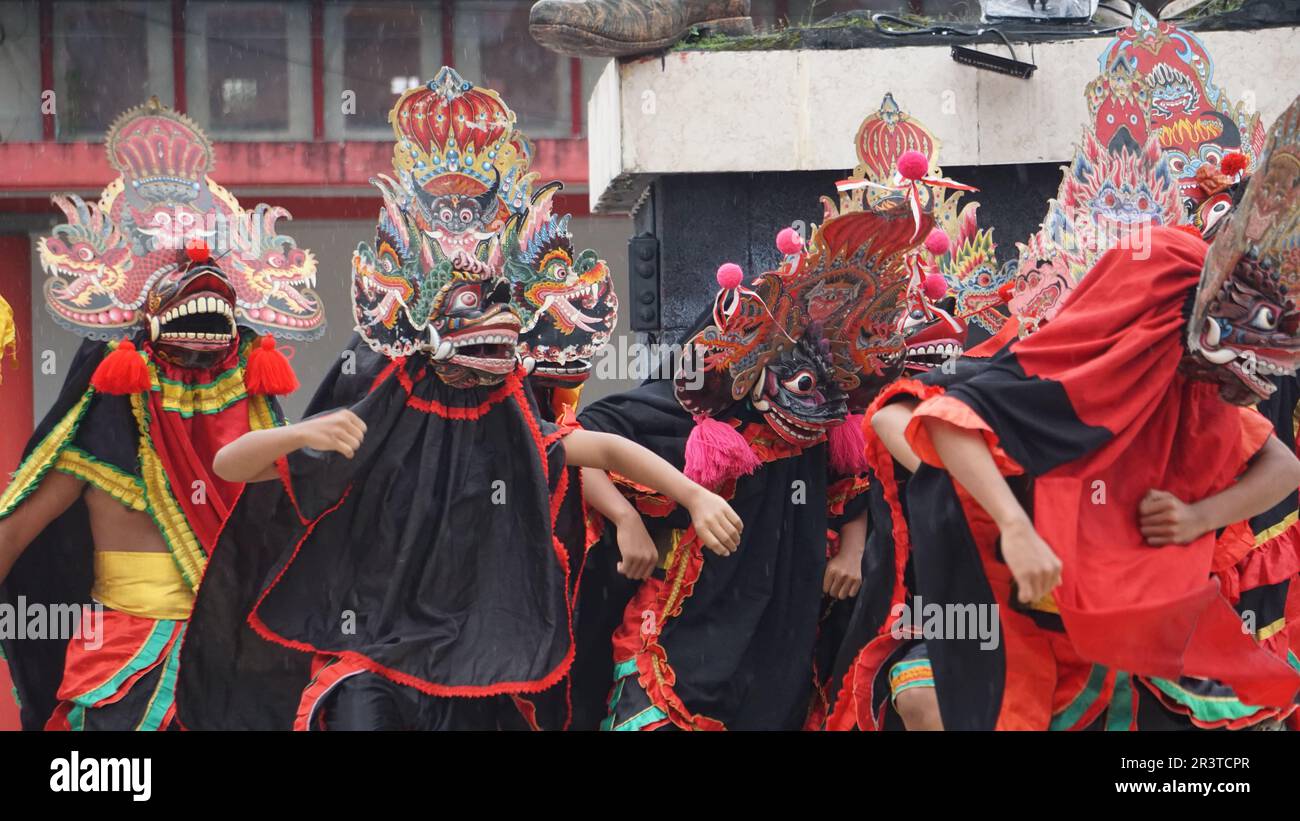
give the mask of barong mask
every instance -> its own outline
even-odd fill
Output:
[[[963,353],[970,321],[994,334],[1006,319],[995,308],[1004,302],[999,290],[1009,274],[997,268],[991,231],[979,232],[975,222],[976,203],[958,212],[957,204],[963,192],[976,190],[946,179],[937,161],[940,142],[926,126],[902,111],[891,94],[886,94],[878,110],[865,117],[854,140],[859,163],[850,177],[837,183],[840,194],[838,208],[826,197],[821,198],[826,217],[865,209],[887,214],[910,210],[915,222],[921,213],[931,214],[944,238],[941,251],[934,232],[927,236],[925,248],[917,247],[906,255],[905,264],[910,274],[899,330],[906,343],[906,366],[913,370],[926,370]]]
[[[513,288],[513,302],[522,322],[517,354],[531,375],[553,386],[574,388],[584,382],[590,374],[596,352],[608,342],[617,322],[618,304],[607,264],[590,248],[576,253],[568,227],[570,215],[558,216],[553,212],[554,198],[563,186],[558,181],[539,188],[534,194],[526,216],[513,216],[503,235],[504,262]]]
[[[1272,127],[1259,169],[1249,181],[1239,206],[1225,218],[1210,247],[1191,311],[1188,329],[1189,366],[1196,374],[1220,382],[1223,399],[1243,405],[1270,396],[1275,389],[1270,377],[1294,373],[1300,364],[1300,313],[1294,296],[1300,292],[1300,98],[1296,99]]]
[[[107,133],[108,160],[119,175],[104,190],[96,203],[70,193],[51,198],[67,218],[36,244],[41,267],[48,275],[44,288],[46,306],[59,324],[90,339],[107,341],[146,328],[154,342],[177,317],[165,321],[159,312],[165,302],[192,287],[186,278],[187,247],[201,246],[209,250],[230,294],[218,287],[224,305],[201,303],[194,307],[221,319],[187,321],[195,328],[177,327],[176,333],[219,333],[228,330],[227,318],[260,334],[300,340],[316,339],[325,331],[322,303],[313,290],[317,265],[313,255],[276,229],[277,221],[290,215],[282,208],[261,204],[246,212],[231,194],[207,176],[214,166],[212,144],[191,120],[153,101],[121,114]]]
[[[714,302],[713,322],[687,341],[693,356],[674,378],[677,400],[700,423],[746,401],[784,441],[801,446],[816,442],[844,419],[851,407],[864,407],[879,389],[902,372],[904,344],[898,323],[907,276],[902,259],[916,242],[912,219],[899,211],[893,216],[861,210],[833,218],[814,230],[806,249],[791,228],[779,235],[778,246],[787,257],[775,271],[764,273],[745,287],[739,266],[729,263],[718,269],[720,292]],[[923,227],[930,227],[930,215],[923,214]]]
[[[1255,168],[1264,144],[1264,128],[1258,113],[1248,113],[1244,104],[1232,101],[1213,81],[1213,61],[1201,41],[1192,33],[1157,19],[1139,5],[1135,5],[1133,21],[1106,46],[1099,60],[1103,74],[1117,68],[1139,75],[1145,84],[1145,94],[1130,95],[1120,90],[1125,82],[1117,81],[1112,92],[1116,100],[1127,98],[1145,107],[1150,131],[1168,157],[1172,174],[1177,178],[1187,213],[1193,212],[1204,198],[1197,176],[1203,166],[1218,167],[1229,152],[1240,152],[1247,158],[1249,171]],[[1113,123],[1098,123],[1098,136],[1109,146]],[[1129,109],[1111,107],[1102,114],[1118,114]]]
[[[410,193],[383,175],[373,182],[383,191],[384,205],[379,218],[375,248],[361,242],[353,256],[353,311],[358,331],[371,348],[393,359],[424,353],[432,360],[439,375],[450,384],[461,387],[498,382],[513,370],[520,321],[510,305],[510,287],[503,273],[495,234],[479,251],[486,259],[457,250],[454,260],[443,257],[439,245],[421,230],[410,209]]]
[[[511,287],[505,271],[499,233],[512,214],[524,215],[535,175],[527,172],[531,147],[514,126],[515,116],[495,92],[468,84],[453,70],[444,66],[433,81],[403,93],[389,115],[396,139],[393,163],[396,179],[383,174],[371,180],[384,197],[374,246],[361,242],[353,256],[353,307],[357,330],[371,348],[393,359],[424,352],[444,382],[459,387],[500,382],[515,366],[520,319],[511,302]]]
[[[936,227],[946,242],[933,242],[928,237],[926,245],[934,261],[925,267],[930,284],[935,284],[931,277],[938,276],[946,287],[944,299],[952,299],[954,315],[958,322],[976,325],[991,335],[996,334],[1008,319],[997,309],[1006,302],[1006,284],[1010,281],[1012,268],[997,264],[996,248],[991,229],[980,229],[977,220],[978,203],[972,202],[958,209],[959,194],[948,194],[935,211]]]
[[[1012,313],[1018,323],[1018,335],[1024,337],[1036,330],[1040,324],[1054,317],[1070,292],[1088,271],[1069,221],[1058,216],[1059,204],[1053,200],[1042,228],[1017,246],[1019,253],[1009,301]]]

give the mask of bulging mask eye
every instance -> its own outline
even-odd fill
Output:
[[[1278,327],[1279,315],[1276,309],[1271,306],[1265,305],[1256,310],[1249,323],[1252,328],[1262,331],[1273,331]]]
[[[783,381],[782,384],[785,389],[797,395],[806,396],[812,393],[816,389],[817,383],[816,376],[810,371],[806,370],[802,370],[791,377]]]
[[[480,304],[480,295],[475,288],[466,288],[459,291],[453,296],[452,303],[452,309],[471,310],[478,308]]]

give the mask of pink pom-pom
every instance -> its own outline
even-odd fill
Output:
[[[948,252],[950,245],[950,240],[946,232],[938,228],[934,228],[928,234],[924,242],[924,246],[928,251],[936,256],[942,256]]]
[[[1248,158],[1242,152],[1230,152],[1223,157],[1221,162],[1220,169],[1222,173],[1231,177],[1236,175],[1246,170],[1249,164]]]
[[[718,269],[716,275],[716,279],[718,284],[721,288],[729,290],[737,288],[743,282],[743,272],[740,266],[735,263],[728,262],[721,265]]]
[[[897,162],[897,168],[902,177],[911,180],[919,180],[926,176],[929,170],[929,159],[924,154],[914,149],[903,152]]]
[[[753,473],[762,464],[742,435],[729,425],[704,415],[697,415],[695,425],[688,437],[685,449],[684,475],[710,490],[718,490],[728,481]]]
[[[832,469],[841,475],[847,476],[866,472],[869,467],[866,458],[866,448],[863,428],[865,417],[859,414],[848,415],[843,423],[831,429],[829,436],[829,458]]]
[[[779,251],[785,255],[790,255],[797,254],[804,246],[804,241],[797,231],[790,227],[786,227],[779,232],[776,237],[776,244]]]
[[[941,274],[933,273],[926,276],[923,283],[923,288],[926,295],[931,301],[937,301],[941,299],[946,295],[948,288],[947,282]]]

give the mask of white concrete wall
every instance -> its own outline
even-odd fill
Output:
[[[1029,81],[955,63],[947,45],[833,51],[683,52],[607,65],[589,100],[590,200],[594,211],[626,211],[635,203],[647,178],[666,173],[851,169],[856,163],[852,140],[863,117],[877,109],[884,94],[891,91],[902,108],[930,127],[941,141],[940,163],[946,166],[1067,161],[1088,116],[1083,89],[1099,72],[1098,58],[1110,37],[1015,45],[1017,58],[1039,67]],[[1234,99],[1242,99],[1269,123],[1300,93],[1295,60],[1300,27],[1198,34],[1216,60],[1214,82]],[[1007,57],[1005,46],[981,45],[979,49]]]

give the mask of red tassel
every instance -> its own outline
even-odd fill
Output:
[[[99,393],[114,395],[124,395],[146,392],[151,389],[151,378],[145,359],[139,354],[131,341],[124,338],[101,362],[91,377],[91,386]]]
[[[688,437],[685,450],[685,475],[705,487],[714,490],[721,488],[727,481],[751,474],[760,466],[761,462],[738,431],[729,425],[704,415],[698,415],[694,418],[696,423]]]
[[[274,337],[268,335],[262,337],[255,348],[248,355],[244,378],[245,386],[248,393],[254,395],[286,395],[298,389],[299,382],[287,358],[277,349]]]
[[[829,435],[829,458],[832,469],[838,474],[847,476],[866,472],[869,467],[866,457],[866,448],[863,427],[865,423],[865,416],[861,414],[851,414],[839,425],[831,429]]]

